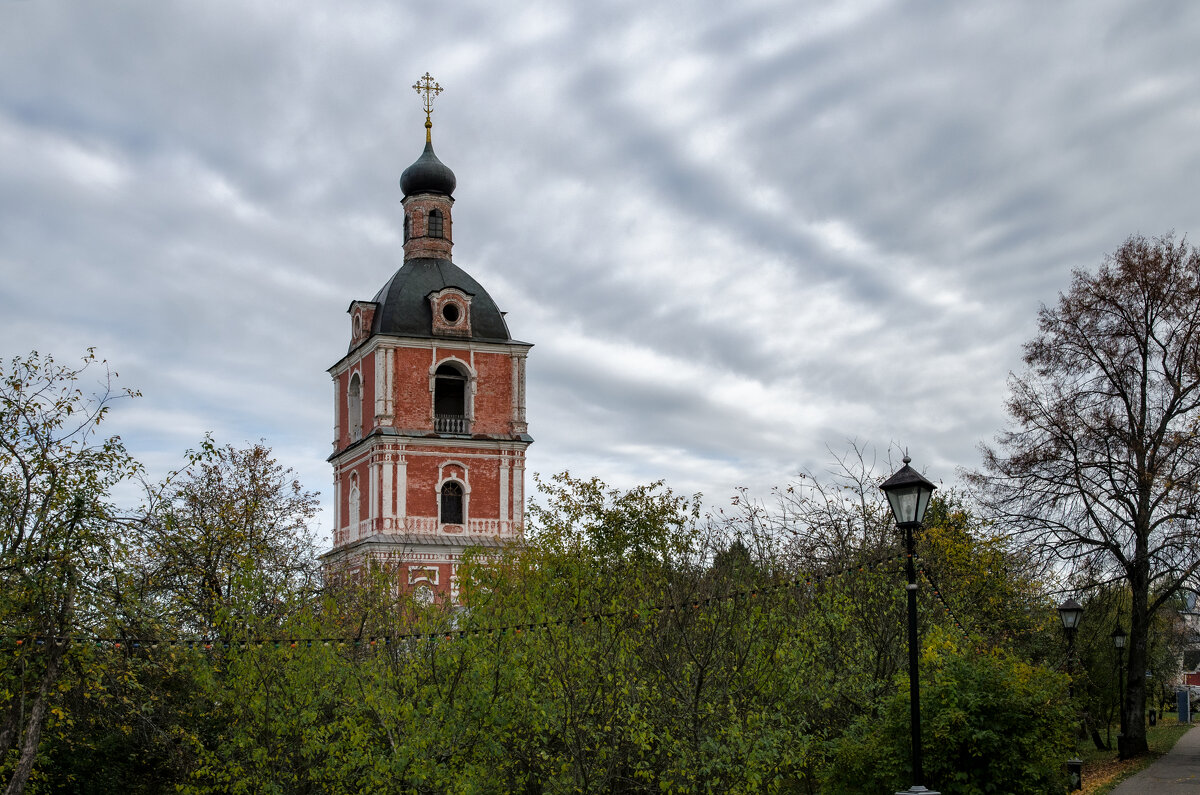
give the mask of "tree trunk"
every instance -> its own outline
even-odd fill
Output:
[[[52,691],[58,680],[58,670],[68,647],[65,643],[49,642],[44,646],[47,659],[37,696],[30,711],[20,742],[18,762],[3,795],[22,795],[37,758],[37,753],[45,723]],[[76,575],[73,569],[68,568],[64,573],[67,589],[52,626],[56,629],[47,634],[52,638],[66,634],[73,615],[76,580]],[[75,508],[75,514],[69,528],[68,538],[73,534],[82,514],[83,502],[77,498]]]
[[[43,674],[38,693],[28,717],[20,745],[20,756],[4,795],[22,795],[37,758],[37,752],[48,709],[51,689],[57,679],[58,669],[64,652],[62,647],[51,643],[47,648],[48,659],[46,669]]]
[[[0,755],[6,755],[9,749],[15,741],[20,714],[20,698],[14,695],[10,700],[6,709],[3,723],[0,727]]]
[[[1085,711],[1082,718],[1083,728],[1086,736],[1090,736],[1097,750],[1108,751],[1110,747],[1101,734],[1089,711]]]
[[[1126,670],[1125,699],[1121,706],[1125,729],[1125,737],[1122,758],[1131,758],[1148,753],[1145,722],[1146,673],[1150,618],[1148,611],[1148,592],[1149,574],[1147,557],[1142,553],[1134,562],[1134,571],[1130,579],[1132,603],[1128,655],[1128,665]],[[1144,543],[1138,542],[1139,553]]]

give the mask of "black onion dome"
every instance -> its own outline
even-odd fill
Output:
[[[402,173],[400,184],[404,195],[408,196],[420,193],[433,193],[451,196],[456,186],[456,178],[452,170],[440,161],[434,153],[431,141],[427,141],[423,152],[419,158]]]
[[[470,311],[471,340],[506,342],[512,341],[505,320],[493,300],[479,283],[448,259],[414,258],[406,261],[381,289],[373,300],[379,306],[375,313],[372,332],[378,334],[426,338],[432,338],[432,312],[429,295],[449,287],[454,287],[471,296]]]

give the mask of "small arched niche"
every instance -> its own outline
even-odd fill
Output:
[[[347,512],[348,520],[348,526],[352,538],[357,536],[361,511],[360,513],[361,494],[358,483],[358,477],[357,473],[351,473],[350,478],[350,486],[348,496],[348,508]]]
[[[362,436],[362,392],[361,381],[358,373],[353,373],[350,378],[347,393],[347,397],[350,441],[358,441]]]

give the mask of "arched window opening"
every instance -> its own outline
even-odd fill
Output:
[[[359,376],[356,372],[351,377],[348,389],[347,398],[348,407],[350,440],[356,441],[362,438],[362,406],[361,385]]]
[[[441,523],[446,524],[463,524],[463,488],[458,482],[448,481],[441,488]]]
[[[443,221],[443,216],[440,210],[436,209],[429,210],[428,221],[428,236],[440,238],[444,236]]]
[[[466,409],[467,377],[453,365],[447,363],[439,366],[435,372],[434,399],[435,430],[440,433],[469,433]]]
[[[403,232],[403,239],[406,244],[411,237],[412,226],[410,214],[406,212],[404,217]]]

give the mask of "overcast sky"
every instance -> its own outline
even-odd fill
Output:
[[[143,397],[119,406],[109,425],[155,473],[165,473],[210,430],[221,443],[265,439],[310,488],[331,494],[332,385],[325,370],[346,352],[351,299],[370,299],[402,262],[399,174],[422,150],[424,116],[411,84],[428,70],[445,89],[433,112],[436,153],[457,175],[454,260],[490,290],[517,338],[535,343],[529,361],[530,470],[596,475],[623,487],[659,478],[720,505],[740,485],[762,493],[805,469],[820,471],[848,442],[908,446],[915,464],[945,483],[979,462],[977,446],[1003,426],[1007,376],[1035,328],[1036,309],[1068,286],[1072,268],[1093,268],[1131,233],[1200,235],[1200,3],[946,3],[836,2],[337,2],[88,2],[0,0],[0,357],[38,350],[71,360],[93,345]]]

